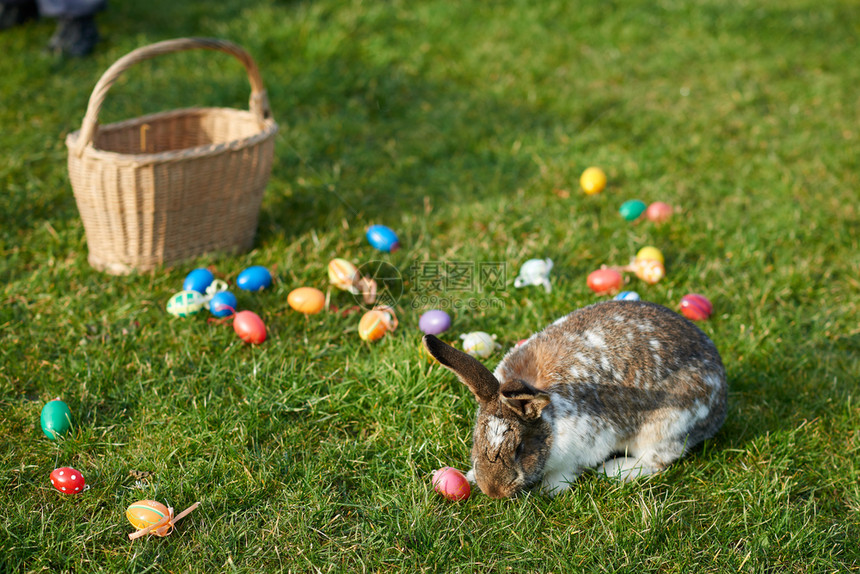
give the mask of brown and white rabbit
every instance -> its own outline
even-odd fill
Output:
[[[700,442],[716,433],[726,417],[727,388],[723,364],[714,343],[693,323],[661,305],[638,301],[608,301],[579,309],[558,320],[507,354],[493,373],[474,358],[427,334],[423,342],[434,358],[458,375],[479,401],[479,409],[473,435],[472,466],[466,477],[491,498],[510,497],[538,485],[552,496],[564,491],[586,469],[601,465],[600,472],[628,480],[661,471]]]

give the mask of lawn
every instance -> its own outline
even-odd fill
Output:
[[[546,2],[287,0],[195,2],[114,2],[98,19],[105,40],[88,60],[60,60],[41,52],[54,27],[48,20],[0,33],[0,302],[0,572],[839,572],[860,570],[860,96],[860,6],[849,0]],[[609,297],[590,292],[585,277],[603,264],[623,265],[645,244],[665,253],[667,277],[653,286],[629,276],[641,298],[676,308],[684,293],[704,293],[714,303],[714,316],[700,325],[721,351],[730,386],[728,419],[717,436],[657,477],[625,484],[586,475],[562,496],[493,500],[476,491],[466,502],[449,503],[431,490],[430,474],[442,465],[467,469],[475,400],[453,375],[421,356],[418,317],[430,306],[447,306],[455,321],[445,340],[476,330],[494,333],[505,349],[571,310]],[[109,64],[138,46],[182,36],[210,36],[237,41],[257,59],[280,130],[253,251],[237,255],[212,255],[150,273],[110,277],[88,266],[86,238],[67,176],[65,135],[79,128],[93,86]],[[247,108],[248,86],[242,67],[221,53],[195,52],[161,58],[132,68],[109,92],[101,117],[106,122],[197,104]],[[358,339],[358,316],[327,312],[307,318],[290,309],[286,297],[296,286],[320,287],[341,310],[354,303],[347,293],[330,288],[326,268],[334,257],[389,263],[403,275],[398,329],[372,345]],[[249,347],[225,324],[170,317],[164,306],[191,269],[208,265],[231,283],[250,264],[270,267],[277,280],[266,292],[238,292],[240,307],[258,312],[270,331],[266,343]],[[202,504],[168,537],[129,541],[125,507],[140,499],[155,499],[181,510],[198,500]],[[60,395],[77,419],[72,433],[57,442],[44,438],[38,424],[43,403]],[[677,210],[668,224],[628,223],[617,213],[621,203],[632,198],[670,203]],[[512,286],[521,263],[534,257],[553,259],[552,291]],[[47,478],[60,465],[79,469],[91,487],[80,495],[60,495]],[[369,247],[363,229],[376,222],[396,230],[403,248],[389,255]],[[606,191],[588,197],[579,190],[579,174],[598,165],[609,175]],[[486,268],[504,271],[504,281],[481,275]],[[484,361],[493,368],[502,352]]]

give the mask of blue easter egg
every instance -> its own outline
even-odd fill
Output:
[[[419,322],[419,326],[420,330],[427,334],[437,335],[447,330],[451,325],[451,318],[445,311],[437,310],[430,310],[421,315]]]
[[[393,252],[400,248],[399,241],[396,234],[389,228],[383,225],[373,225],[368,227],[366,235],[369,242],[373,247],[383,252]]]
[[[628,301],[639,301],[640,297],[638,293],[634,291],[623,291],[619,293],[614,297],[615,300]]]
[[[232,315],[236,312],[237,304],[237,298],[230,291],[221,291],[212,296],[208,304],[211,314],[217,317],[224,317]]]
[[[268,269],[262,266],[251,266],[240,273],[237,279],[237,286],[243,290],[254,291],[259,291],[269,287],[272,283],[272,277]]]
[[[190,272],[186,277],[183,284],[183,291],[195,291],[199,293],[205,293],[207,287],[211,284],[214,279],[212,272],[205,268],[199,268]]]

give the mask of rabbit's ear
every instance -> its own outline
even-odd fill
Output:
[[[543,410],[550,402],[550,395],[529,385],[521,380],[512,380],[505,383],[500,390],[500,397],[502,404],[512,410],[520,417],[527,420],[539,419]]]
[[[488,402],[498,397],[499,385],[498,381],[488,369],[476,359],[467,354],[452,347],[432,335],[424,335],[423,342],[429,353],[441,364],[455,373],[465,385],[466,384],[480,402]]]

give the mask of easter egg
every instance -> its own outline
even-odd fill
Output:
[[[325,296],[320,290],[310,287],[300,287],[290,292],[287,299],[290,306],[295,310],[308,315],[318,313],[323,310],[325,303]]]
[[[639,218],[646,209],[646,205],[643,201],[636,199],[638,200],[630,200],[623,203],[620,207],[619,212],[624,219],[628,221],[633,221]]]
[[[397,324],[395,319],[388,311],[381,309],[372,309],[364,314],[360,320],[358,328],[358,333],[361,339],[366,341],[371,342],[381,339],[389,329],[393,331]]]
[[[468,499],[471,493],[471,488],[465,476],[459,471],[450,467],[443,467],[433,473],[431,481],[435,491],[447,499],[453,501],[462,501]]]
[[[673,213],[673,207],[663,202],[655,202],[650,204],[646,210],[646,218],[655,223],[662,223],[670,219]]]
[[[175,317],[184,318],[198,313],[204,306],[206,300],[200,292],[183,290],[172,296],[168,301],[166,308],[167,312]]]
[[[328,266],[328,274],[330,282],[339,289],[355,293],[357,292],[354,282],[359,272],[357,267],[349,261],[339,258],[331,260]]]
[[[265,341],[267,335],[265,325],[260,317],[256,313],[246,310],[236,314],[233,321],[233,328],[237,335],[244,341],[251,344],[259,344]]]
[[[142,500],[134,503],[129,506],[126,511],[126,516],[131,524],[138,530],[150,527],[160,522],[166,518],[169,520],[170,513],[168,508],[164,505],[154,500]],[[172,526],[167,524],[154,530],[150,533],[160,536],[166,536],[172,530]]]
[[[243,290],[252,291],[259,291],[270,287],[272,283],[272,276],[268,269],[262,266],[251,266],[242,271],[237,278],[237,286]]]
[[[665,277],[665,268],[662,262],[658,260],[646,259],[637,259],[634,263],[634,271],[637,277],[650,284],[655,284]]]
[[[366,236],[370,244],[375,248],[383,252],[393,252],[400,248],[399,240],[394,232],[389,228],[383,225],[373,225],[367,228]]]
[[[656,260],[662,263],[665,263],[664,257],[662,253],[658,248],[651,246],[647,246],[641,248],[636,255],[636,260]]]
[[[594,271],[587,276],[587,285],[594,292],[598,294],[605,294],[618,291],[623,283],[623,277],[617,270],[607,268]]]
[[[232,293],[228,291],[221,291],[214,294],[208,302],[208,306],[211,314],[217,317],[225,317],[234,314],[238,304],[236,296]]]
[[[202,294],[206,292],[207,287],[211,284],[214,279],[214,276],[212,272],[205,268],[199,268],[190,272],[186,277],[183,284],[183,290],[188,291],[195,291]]]
[[[487,358],[492,355],[494,351],[500,349],[501,345],[496,342],[496,335],[491,335],[482,331],[477,331],[461,335],[462,342],[464,352],[476,358]]]
[[[42,431],[49,439],[54,440],[67,433],[71,429],[72,423],[72,415],[68,406],[61,399],[55,399],[46,403],[41,412],[40,420]]]
[[[84,488],[86,483],[84,478],[80,472],[70,467],[60,467],[51,472],[50,479],[53,486],[59,491],[66,494],[73,494],[80,493]]]
[[[680,306],[682,314],[690,320],[698,321],[707,320],[711,315],[713,311],[713,305],[705,296],[698,294],[688,294],[681,298]]]
[[[614,297],[615,300],[624,301],[640,301],[640,296],[637,292],[633,291],[623,291],[619,293]]]
[[[589,195],[600,193],[605,188],[607,180],[605,173],[600,168],[594,167],[588,167],[582,174],[580,178],[580,184],[583,191]]]
[[[521,347],[523,345],[529,340],[527,339],[521,339],[515,343],[515,348]]]
[[[426,334],[438,335],[451,327],[451,318],[445,311],[437,310],[430,310],[422,314],[419,320],[419,329]]]

